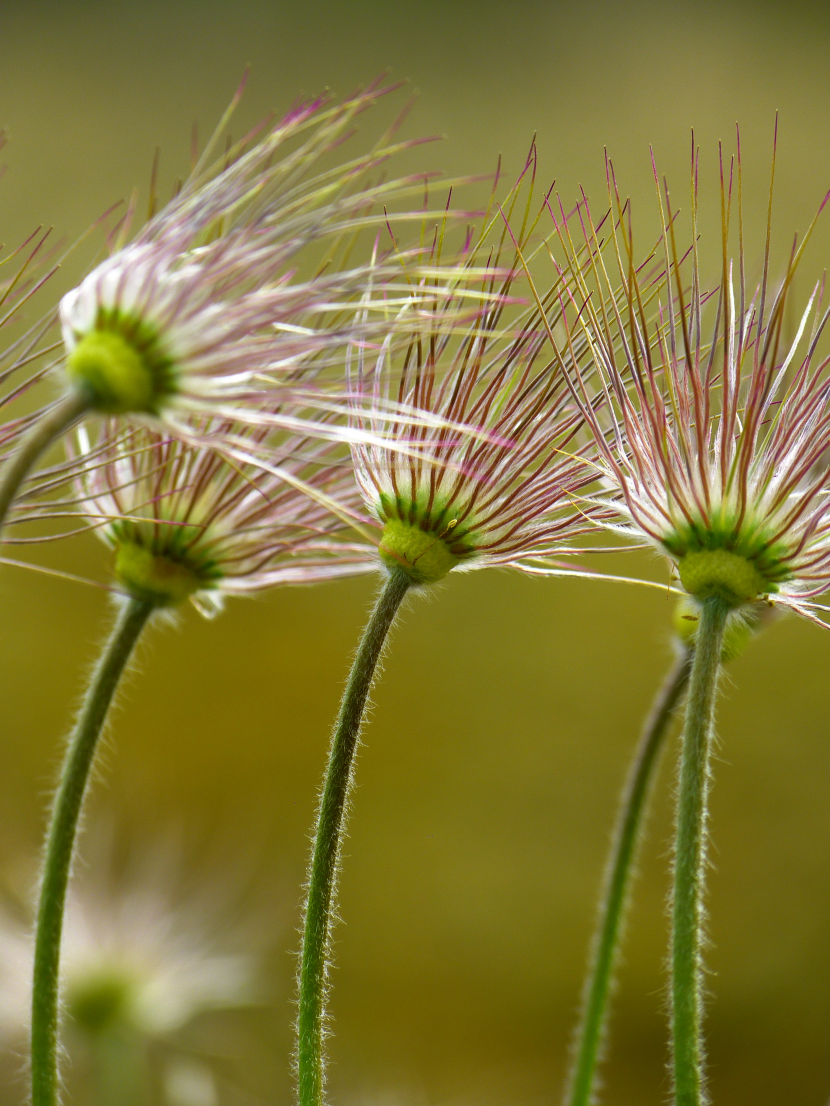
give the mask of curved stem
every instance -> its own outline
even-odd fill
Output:
[[[97,743],[121,676],[153,607],[145,601],[130,599],[124,604],[94,672],[68,746],[54,803],[46,842],[36,926],[31,1045],[33,1106],[56,1106],[59,1100],[58,1053],[58,992],[61,937],[66,893],[79,817]]]
[[[567,1106],[587,1106],[592,1102],[597,1068],[602,1047],[621,930],[628,904],[631,878],[651,787],[673,716],[673,712],[686,690],[691,669],[692,651],[685,648],[667,675],[646,719],[622,796],[608,861],[588,974],[583,995],[582,1013],[575,1037],[574,1059],[564,1100]]]
[[[705,1100],[705,1079],[702,1034],[703,1006],[702,983],[703,897],[705,881],[709,766],[714,720],[714,709],[723,639],[729,608],[722,598],[715,596],[703,600],[687,702],[678,793],[672,912],[671,978],[671,1012],[675,1106],[700,1106]]]
[[[6,459],[0,472],[0,530],[2,530],[9,509],[14,500],[21,485],[37,460],[53,441],[72,426],[90,407],[89,399],[81,390],[71,390],[51,407],[45,413],[22,437],[16,450]]]
[[[387,635],[412,581],[405,571],[392,568],[380,592],[357,651],[342,700],[332,739],[327,769],[319,807],[309,874],[299,981],[299,1010],[296,1028],[299,1102],[303,1106],[322,1106],[325,1080],[323,1045],[330,958],[330,936],[336,891],[339,858],[348,803],[353,780],[353,762],[358,743],[364,710]]]

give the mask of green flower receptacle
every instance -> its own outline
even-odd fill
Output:
[[[700,601],[717,595],[732,607],[739,607],[777,590],[776,585],[764,577],[751,561],[740,555],[725,549],[690,551],[678,561],[678,569],[682,586],[690,594]]]
[[[205,583],[191,567],[184,563],[163,555],[155,554],[144,546],[131,542],[118,545],[116,552],[115,573],[118,580],[132,597],[152,603],[156,607],[178,606],[197,591],[205,587]]]
[[[429,584],[438,582],[460,563],[460,558],[452,552],[442,536],[398,519],[391,519],[385,523],[379,549],[381,559],[389,568],[403,568],[415,584]]]
[[[131,412],[155,413],[157,402],[156,390],[153,372],[139,351],[117,332],[93,331],[83,337],[69,355],[66,366],[67,374],[74,385],[87,389],[91,395],[94,408],[105,413],[120,414]]]

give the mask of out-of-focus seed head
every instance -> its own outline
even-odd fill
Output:
[[[243,1074],[253,1055],[243,1046],[234,1060],[228,1052],[228,1013],[263,1010],[272,999],[264,964],[273,938],[277,901],[256,891],[265,842],[253,826],[242,841],[194,842],[192,825],[185,840],[175,825],[126,834],[100,815],[85,842],[86,864],[81,865],[70,887],[61,953],[62,1042],[71,1059],[66,1072],[67,1093],[76,1101],[93,1102],[133,1099],[136,1089],[146,1089],[153,1100],[174,1106],[188,1100],[160,1090],[183,1081],[186,1074],[208,1090],[201,1102],[218,1102],[218,1085],[233,1072]],[[16,1054],[24,1047],[30,1031],[33,926],[27,892],[7,877],[0,912],[0,1045]]]

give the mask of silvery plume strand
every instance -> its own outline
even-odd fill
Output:
[[[49,247],[50,231],[39,228],[6,257],[0,256],[0,334],[9,336],[9,341],[0,352],[0,476],[5,471],[21,440],[36,423],[48,417],[53,405],[38,398],[38,387],[54,368],[60,344],[55,328],[54,309],[30,321],[26,314],[39,302],[35,299],[57,270],[59,247]],[[71,475],[63,461],[46,467],[24,484],[18,502],[9,521],[18,524],[34,521],[50,510],[49,495],[66,483]],[[5,144],[5,137],[0,132],[0,150]],[[17,542],[33,539],[20,537],[18,530]],[[34,400],[35,410],[27,410]]]
[[[389,181],[377,179],[391,157],[419,143],[389,141],[395,128],[370,152],[323,169],[321,160],[339,154],[359,115],[398,86],[383,87],[377,82],[338,105],[323,97],[298,104],[286,117],[257,129],[213,162],[214,140],[210,142],[180,192],[125,245],[95,269],[61,301],[60,314],[70,380],[88,391],[99,408],[166,419],[169,424],[192,412],[263,420],[263,405],[281,404],[267,416],[272,424],[297,428],[296,405],[341,392],[342,349],[387,331],[396,293],[411,296],[397,256],[387,262],[378,252],[355,266],[348,259],[356,234],[385,222],[384,205],[425,190],[425,175]],[[326,437],[339,432],[329,420],[318,427]],[[359,321],[353,309],[356,295],[364,311]],[[324,239],[327,252],[312,252]]]
[[[378,563],[373,548],[349,524],[360,527],[366,515],[349,465],[337,443],[298,435],[283,435],[279,445],[269,444],[270,472],[257,463],[228,462],[213,451],[146,427],[125,428],[113,419],[103,421],[98,438],[92,440],[86,427],[79,429],[73,452],[81,469],[76,482],[79,505],[89,524],[113,552],[115,576],[121,589],[160,608],[174,606],[188,598],[206,615],[216,614],[226,596],[248,594],[282,584],[305,584],[371,571]],[[236,426],[219,418],[195,422],[193,430],[207,440],[227,437],[251,451],[263,449],[271,434],[266,427]]]
[[[763,279],[755,289],[747,287],[743,230],[737,261],[729,255],[727,234],[740,182],[740,164],[724,166],[721,154],[723,234],[721,283],[713,292],[704,292],[699,269],[696,184],[692,194],[692,248],[681,258],[675,246],[675,215],[666,191],[662,248],[668,280],[646,315],[643,290],[630,261],[632,244],[624,222],[614,237],[610,263],[625,287],[627,303],[620,307],[611,294],[612,279],[587,206],[580,230],[597,259],[595,288],[582,277],[571,283],[572,332],[590,343],[593,364],[607,389],[609,422],[596,415],[585,401],[581,376],[573,372],[574,389],[598,447],[597,462],[626,532],[647,541],[671,559],[687,592],[702,596],[713,586],[730,591],[736,607],[760,598],[813,618],[818,605],[811,601],[830,587],[830,486],[823,458],[830,444],[829,360],[819,349],[829,310],[824,306],[824,278],[817,280],[792,332],[788,333],[794,278],[816,220],[801,242],[794,241],[784,275],[777,284],[770,280],[770,232],[763,250]],[[562,246],[573,250],[570,228],[560,220]]]

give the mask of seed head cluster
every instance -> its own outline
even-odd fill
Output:
[[[119,586],[162,607],[191,597],[207,612],[223,594],[372,570],[404,570],[415,584],[433,584],[453,570],[495,566],[566,571],[558,558],[578,552],[572,539],[610,527],[655,546],[673,562],[683,590],[698,601],[717,594],[735,608],[768,599],[812,617],[830,581],[828,360],[821,351],[828,311],[820,281],[797,317],[789,308],[808,237],[793,246],[782,280],[774,284],[768,231],[759,286],[749,289],[740,204],[740,162],[721,168],[723,226],[721,280],[708,292],[701,277],[696,154],[693,159],[691,247],[677,251],[678,219],[666,189],[660,200],[661,236],[643,261],[635,264],[630,215],[608,164],[609,209],[597,222],[584,195],[573,212],[554,215],[549,195],[534,209],[535,148],[518,183],[453,254],[440,225],[412,268],[392,235],[390,251],[353,266],[334,259],[344,240],[375,223],[386,198],[404,196],[414,180],[372,181],[372,174],[406,143],[382,143],[368,154],[325,168],[357,116],[388,90],[375,85],[340,104],[314,100],[257,129],[216,161],[211,144],[176,197],[60,303],[68,375],[106,417],[94,431],[84,428],[59,473],[74,474],[83,515],[113,549]],[[545,254],[554,264],[555,280],[540,296],[532,272]],[[28,424],[25,416],[2,428],[7,449]],[[15,368],[43,337],[36,332],[12,353]],[[304,272],[306,252],[321,244],[315,268]],[[1,294],[21,296],[27,285],[12,280]],[[741,230],[737,261],[730,247],[734,223]],[[60,478],[43,469],[41,487],[56,486]]]

